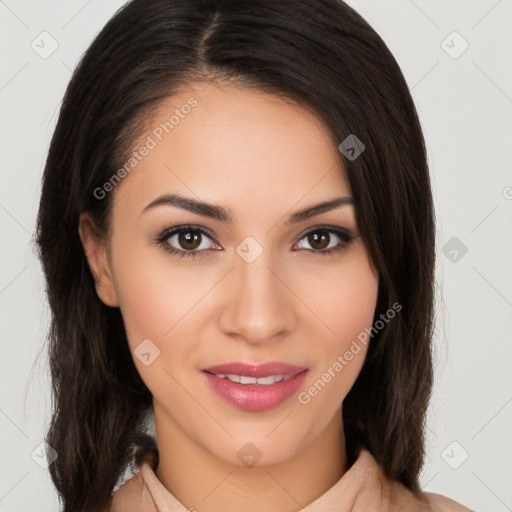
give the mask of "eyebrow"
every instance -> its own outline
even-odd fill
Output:
[[[170,206],[175,206],[199,215],[212,218],[223,222],[233,224],[234,218],[229,211],[220,206],[196,200],[175,194],[165,194],[156,198],[143,209],[142,213],[163,205]],[[294,224],[298,223],[325,212],[347,205],[354,205],[354,197],[346,196],[332,199],[306,208],[296,212],[289,217],[285,224]]]

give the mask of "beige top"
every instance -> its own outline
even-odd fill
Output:
[[[471,510],[450,499],[437,494],[423,493],[424,503],[400,483],[394,482],[385,476],[382,470],[370,452],[363,448],[354,463],[337,482],[321,496],[298,512],[444,512],[472,512]],[[169,492],[157,478],[149,462],[145,462],[140,466],[140,471],[122,485],[114,495],[109,512],[188,512],[194,508],[188,509]]]

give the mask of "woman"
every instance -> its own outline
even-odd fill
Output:
[[[38,239],[52,313],[49,354],[56,403],[46,440],[59,454],[49,469],[66,511],[215,510],[274,511],[469,510],[450,499],[420,491],[419,475],[424,459],[424,421],[432,384],[431,350],[434,270],[434,214],[423,138],[414,105],[401,71],[383,41],[360,15],[339,0],[132,0],[109,21],[84,55],[67,89],[45,167],[38,221]],[[154,415],[156,439],[147,433],[146,414]]]

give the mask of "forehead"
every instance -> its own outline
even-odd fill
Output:
[[[250,203],[251,208],[273,209],[279,203],[284,209],[307,204],[337,196],[351,194],[339,157],[337,146],[320,118],[308,109],[268,93],[234,85],[223,86],[194,84],[163,100],[143,122],[142,134],[132,148],[132,161],[126,176],[116,188],[116,202],[127,202],[140,210],[158,195],[168,192],[176,192],[227,205],[234,211]]]

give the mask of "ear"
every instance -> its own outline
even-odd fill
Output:
[[[106,243],[97,236],[94,222],[89,213],[85,212],[80,215],[79,222],[79,234],[89,266],[95,282],[96,292],[101,301],[108,306],[117,307],[119,304],[117,293],[108,258]]]

